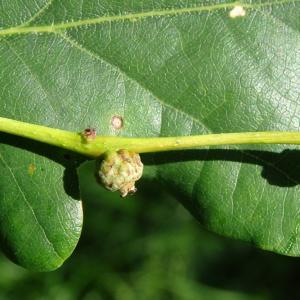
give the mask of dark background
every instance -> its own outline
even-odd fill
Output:
[[[205,231],[197,221],[172,197],[165,192],[157,181],[142,180],[138,186],[139,190],[136,195],[123,199],[118,194],[108,192],[91,184],[91,177],[87,175],[88,169],[82,168],[80,175],[80,183],[82,190],[83,206],[85,219],[82,236],[78,245],[73,254],[62,267],[55,271],[47,273],[31,272],[15,265],[3,256],[0,256],[0,299],[83,299],[87,300],[108,299],[130,300],[135,299],[210,299],[231,300],[254,299],[300,299],[299,285],[300,281],[300,259],[282,256],[256,249],[250,245],[214,235]]]

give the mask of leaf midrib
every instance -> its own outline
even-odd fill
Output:
[[[217,11],[232,8],[238,5],[242,5],[245,9],[257,9],[268,6],[300,2],[299,0],[275,0],[262,3],[242,3],[238,2],[222,3],[218,3],[211,5],[201,5],[186,7],[155,10],[116,15],[109,15],[88,19],[84,19],[68,22],[64,22],[56,24],[43,25],[39,26],[27,26],[31,21],[37,19],[33,17],[28,21],[20,25],[0,30],[0,37],[19,34],[42,33],[51,33],[83,26],[94,25],[122,21],[135,21],[153,17],[168,17],[187,14]],[[44,8],[37,14],[40,16],[52,2]]]

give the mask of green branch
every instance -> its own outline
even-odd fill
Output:
[[[96,158],[108,151],[115,151],[124,149],[138,153],[157,152],[176,150],[193,149],[208,146],[250,144],[300,144],[300,132],[282,132],[278,131],[260,132],[228,133],[191,136],[167,137],[145,138],[132,138],[108,136],[100,136],[93,138],[87,138],[81,133],[62,130],[18,121],[0,117],[0,131],[16,135],[52,145],[76,152],[87,156]]]

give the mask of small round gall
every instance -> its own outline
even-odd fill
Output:
[[[111,124],[113,128],[117,130],[122,128],[123,126],[123,118],[120,116],[113,116],[111,120]]]
[[[244,8],[240,5],[236,5],[229,13],[230,18],[244,17],[246,14],[246,12]]]
[[[140,158],[139,154],[125,150],[120,150],[116,152],[110,152],[106,153],[104,158],[100,165],[98,173],[101,183],[105,188],[111,191],[119,191],[122,197],[136,192],[135,182],[141,178],[143,171],[143,165]]]

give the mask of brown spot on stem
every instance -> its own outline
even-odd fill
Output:
[[[96,134],[96,129],[94,128],[87,128],[81,133],[83,138],[86,140],[92,140],[96,138],[97,132]]]

